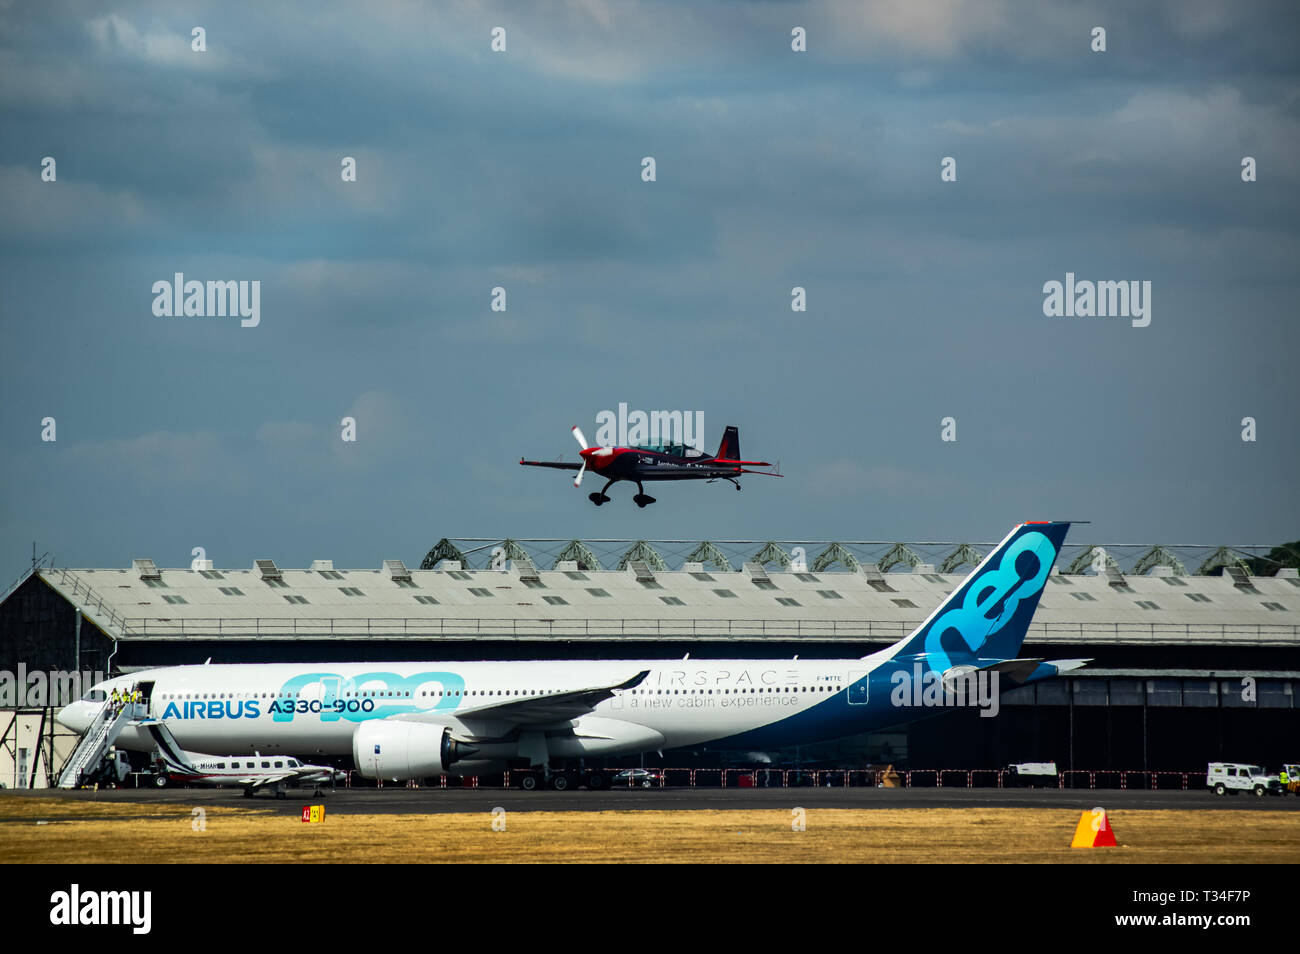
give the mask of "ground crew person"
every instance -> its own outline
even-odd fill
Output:
[[[115,686],[111,694],[110,700],[111,706],[115,709],[117,708],[119,701],[119,694],[117,689]]]

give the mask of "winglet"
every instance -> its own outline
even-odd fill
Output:
[[[611,688],[617,690],[624,690],[634,688],[641,684],[650,674],[651,670],[644,670],[625,682]]]

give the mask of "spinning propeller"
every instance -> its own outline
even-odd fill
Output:
[[[584,434],[578,426],[574,426],[571,431],[579,445],[582,464],[575,478],[574,483],[575,488],[580,487],[589,459],[593,456],[609,456],[613,453],[613,449],[608,447],[598,447],[588,446]]]

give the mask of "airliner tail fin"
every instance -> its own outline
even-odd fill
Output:
[[[999,545],[919,627],[895,646],[894,656],[911,655],[926,662],[931,670],[943,672],[957,665],[981,666],[981,661],[1016,659],[1047,581],[1070,526],[1069,522],[1028,522],[1016,526]]]

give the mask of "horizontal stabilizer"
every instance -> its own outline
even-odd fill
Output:
[[[1047,660],[1044,664],[1054,667],[1058,673],[1063,673],[1081,668],[1094,660],[1090,659],[1065,659],[1063,660]]]

